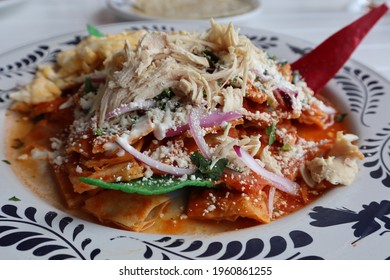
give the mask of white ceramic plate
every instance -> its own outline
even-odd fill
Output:
[[[288,216],[268,224],[216,235],[161,235],[137,233],[115,229],[92,223],[75,217],[54,207],[34,194],[15,177],[9,164],[0,161],[0,236],[1,258],[10,259],[390,259],[390,197],[390,127],[388,105],[390,101],[390,83],[375,72],[354,61],[350,61],[327,86],[330,96],[348,115],[346,119],[351,125],[354,133],[360,136],[359,145],[366,157],[361,163],[359,176],[353,185],[334,189],[310,205]],[[38,63],[53,61],[57,52],[74,46],[86,33],[81,32],[61,36],[26,46],[0,55],[0,133],[3,139],[5,116],[9,102],[8,93],[19,84],[30,80]],[[242,28],[241,32],[249,36],[255,44],[267,50],[270,54],[293,61],[313,46],[306,42],[283,35],[260,30]],[[104,32],[118,32],[125,29],[175,30],[182,29],[190,30],[199,29],[190,23],[133,23],[110,25],[99,27]],[[5,160],[3,140],[0,149],[0,159]],[[20,201],[9,199],[16,196]]]
[[[119,17],[123,19],[130,20],[162,20],[163,18],[138,12],[134,7],[136,0],[107,0],[107,4],[108,8],[112,11]],[[223,17],[216,16],[213,18],[223,21],[229,21],[246,19],[253,16],[259,12],[261,8],[261,4],[260,0],[245,0],[249,6],[247,12],[235,15]],[[188,19],[185,15],[179,14],[177,18],[171,18],[171,20],[176,19]]]

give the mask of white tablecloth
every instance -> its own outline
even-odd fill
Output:
[[[18,4],[6,7],[0,6],[0,54],[19,46],[36,41],[43,40],[60,34],[84,30],[87,23],[98,25],[125,21],[116,16],[113,12],[108,9],[105,0],[18,0]],[[238,25],[265,29],[298,37],[314,43],[319,43],[336,31],[349,23],[362,14],[358,12],[352,12],[345,8],[349,1],[337,0],[320,1],[314,0],[263,0],[262,7],[258,14],[250,18],[239,20],[233,24]],[[374,28],[355,52],[353,58],[363,63],[390,80],[390,14],[386,14]],[[2,0],[6,1],[17,1],[15,0]]]

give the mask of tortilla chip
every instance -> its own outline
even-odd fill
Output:
[[[169,197],[165,195],[157,195],[143,196],[141,195],[112,190],[108,190],[102,192],[95,196],[85,201],[85,209],[89,212],[94,215],[103,223],[112,223],[122,228],[138,232],[145,230],[153,225],[170,201]]]

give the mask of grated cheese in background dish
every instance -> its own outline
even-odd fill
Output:
[[[132,8],[132,12],[149,17],[172,19],[176,19],[180,18],[185,19],[205,19],[221,17],[226,17],[243,14],[247,13],[253,9],[253,0],[215,0],[211,1],[205,0],[136,0]]]

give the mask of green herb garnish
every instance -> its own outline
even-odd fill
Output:
[[[215,67],[215,66],[218,62],[219,61],[219,57],[215,55],[212,51],[208,50],[204,50],[202,53],[207,59],[209,63],[210,67]]]
[[[164,99],[171,99],[174,95],[174,94],[171,88],[169,87],[170,88],[165,88],[160,94],[155,97],[156,100],[160,101]]]
[[[267,103],[266,103],[268,107],[272,106],[274,102],[274,99],[270,98],[268,98],[267,101]]]
[[[266,129],[266,134],[269,135],[269,139],[268,144],[271,145],[275,142],[276,138],[275,137],[275,132],[276,126],[274,122],[273,122],[271,126],[267,126]]]
[[[98,136],[103,136],[104,134],[103,130],[100,128],[99,128],[95,131],[95,135]]]
[[[342,113],[335,116],[335,121],[339,123],[340,123],[344,120],[347,115],[347,113]]]
[[[87,29],[88,33],[90,36],[99,37],[103,37],[106,35],[103,33],[94,26],[91,24],[87,24]]]
[[[12,197],[7,200],[16,202],[21,201],[20,199],[15,196]]]
[[[278,57],[275,55],[269,55],[268,53],[268,59],[276,61],[278,60]]]
[[[127,182],[109,183],[98,179],[82,177],[81,176],[80,181],[86,184],[95,186],[100,187],[105,189],[118,190],[129,193],[135,193],[143,195],[153,195],[162,194],[174,191],[188,186],[199,187],[203,187],[210,188],[214,187],[214,183],[209,180],[183,180],[175,178],[168,176],[163,176],[161,177],[157,177],[145,178],[133,180]]]
[[[288,144],[284,144],[281,148],[282,151],[290,151],[291,150],[291,146]]]
[[[225,157],[220,159],[212,165],[212,161],[206,158],[198,152],[195,152],[190,155],[192,163],[198,168],[196,172],[195,171],[195,176],[201,178],[205,179],[218,180],[220,179],[224,170],[227,165],[228,161]]]
[[[157,103],[157,105],[161,110],[165,110],[166,109],[166,105],[169,100],[171,100],[174,95],[175,95],[171,88],[165,88],[160,94],[153,98]]]
[[[95,93],[97,92],[97,88],[93,85],[92,79],[91,77],[87,77],[85,78],[84,87],[84,93],[88,93],[91,92]]]

